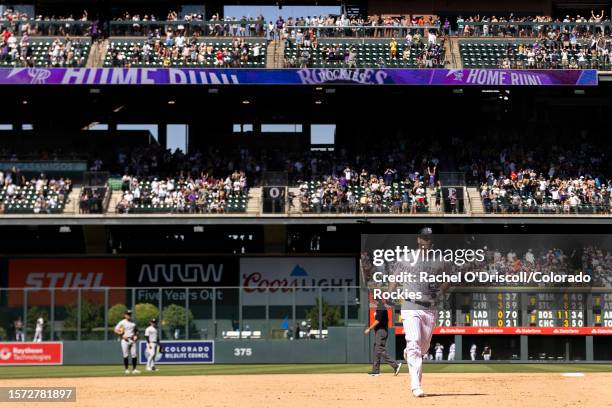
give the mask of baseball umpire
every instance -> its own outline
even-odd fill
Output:
[[[392,366],[394,371],[394,375],[397,376],[400,371],[402,363],[391,358],[386,349],[386,345],[388,337],[388,319],[387,308],[384,300],[379,300],[377,306],[374,322],[369,327],[364,330],[364,335],[369,334],[373,329],[375,333],[375,341],[374,345],[372,370],[369,374],[373,376],[377,376],[380,375],[380,364],[382,360]]]
[[[117,323],[114,329],[115,334],[119,335],[125,371],[125,374],[138,374],[141,372],[136,368],[137,364],[137,343],[138,335],[137,337],[138,330],[136,324],[132,319],[132,311],[128,309],[124,313],[124,319]],[[129,369],[128,359],[130,355],[132,359],[132,372]]]

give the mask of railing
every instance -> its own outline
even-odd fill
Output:
[[[51,20],[47,21],[41,20],[16,20],[12,21],[0,21],[0,32],[7,28],[16,35],[20,35],[27,31],[29,35],[52,36],[82,36],[89,35],[93,23],[91,21],[75,20]]]
[[[44,340],[112,340],[116,338],[113,330],[127,308],[131,309],[141,335],[151,319],[158,318],[163,339],[228,339],[241,338],[298,339],[325,339],[328,326],[341,326],[351,324],[364,324],[367,320],[367,291],[357,286],[333,286],[333,277],[329,277],[329,286],[278,286],[268,287],[261,285],[247,288],[229,287],[111,287],[36,289],[32,288],[12,289],[0,289],[0,340],[4,338],[15,339],[15,321],[20,317],[24,323],[26,341],[31,341],[37,318],[42,317],[44,322]]]
[[[548,60],[536,61],[530,62],[524,59],[516,59],[515,57],[499,58],[495,67],[502,69],[581,69],[596,69],[602,71],[610,71],[612,68],[612,59],[603,56],[600,58],[582,61],[578,61],[574,58],[564,61],[558,60],[552,61]],[[470,64],[464,62],[464,65],[470,66]]]
[[[203,36],[226,37],[266,37],[270,40],[281,39],[283,32],[290,34],[299,31],[305,32],[310,31],[318,37],[389,38],[395,37],[403,38],[409,33],[413,35],[417,34],[424,35],[429,31],[440,32],[440,25],[376,26],[357,26],[353,25],[333,26],[286,26],[279,30],[275,24],[273,29],[269,31],[267,22],[260,20],[226,21],[192,21],[114,21],[110,23],[110,35],[115,36],[146,36],[153,34],[165,35],[169,31],[180,31],[189,36],[194,35]]]
[[[534,201],[529,204],[522,197],[519,202],[515,202],[511,199],[505,200],[500,200],[496,199],[492,200],[487,199],[483,200],[483,208],[485,213],[490,214],[526,214],[549,215],[610,215],[612,209],[610,205],[596,204],[579,204],[575,205],[565,204],[558,202],[550,202],[538,203]]]
[[[187,35],[223,37],[263,37],[265,33],[266,22],[261,20],[226,21],[212,20],[210,21],[178,20],[176,21],[112,21],[110,24],[110,34],[113,36],[145,36],[158,33],[163,36],[169,31],[180,31]]]
[[[419,25],[397,26],[358,26],[346,25],[344,26],[287,26],[284,30],[294,38],[296,33],[301,31],[303,33],[309,32],[317,37],[324,38],[394,38],[403,39],[409,34],[413,36],[417,34],[423,36],[428,32],[440,33],[440,25]],[[280,37],[278,30],[267,33],[268,37],[273,36]]]
[[[450,29],[442,29],[447,33],[467,37],[542,37],[551,31],[572,32],[574,29],[577,36],[582,36],[589,35],[593,33],[603,33],[610,34],[612,31],[612,22],[563,22],[522,22],[518,21],[498,22],[479,22],[457,21],[457,27],[456,31],[450,31]]]

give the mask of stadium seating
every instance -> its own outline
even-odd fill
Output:
[[[181,209],[177,203],[168,204],[163,202],[157,203],[152,202],[151,181],[141,181],[139,185],[142,197],[150,197],[147,199],[142,199],[137,203],[135,202],[129,211],[132,213],[158,213],[187,212],[199,212],[196,204],[185,203],[185,208]],[[222,212],[229,213],[242,213],[246,212],[247,202],[247,197],[245,193],[239,193],[233,192],[226,195],[225,200],[225,206]],[[211,206],[215,200],[209,193],[206,197],[206,201],[203,205],[202,212],[206,212],[211,210]],[[179,185],[176,186],[180,189],[184,186]]]
[[[355,65],[360,68],[367,67],[376,67],[383,66],[389,68],[416,68],[419,66],[418,61],[418,57],[425,48],[426,44],[411,44],[410,55],[407,59],[403,59],[402,56],[406,45],[398,40],[397,53],[397,58],[391,58],[389,48],[389,40],[344,40],[336,39],[334,40],[320,40],[317,48],[309,48],[311,58],[311,62],[307,65],[312,68],[333,67],[340,67],[345,66],[344,55],[352,49],[355,53]],[[300,60],[300,51],[293,42],[285,50],[285,56],[286,60]],[[330,47],[335,48],[337,58],[331,59],[327,58],[324,50]],[[440,61],[444,62],[444,47],[441,47],[441,53]]]
[[[39,196],[36,192],[34,184],[22,187],[17,187],[13,196],[11,198],[7,193],[8,187],[3,187],[0,191],[0,199],[4,206],[4,212],[8,214],[27,214],[39,212],[44,213],[63,213],[68,192],[61,195],[58,190],[44,186],[41,191],[48,205],[46,209],[36,210]]]
[[[380,202],[380,212],[386,213],[397,212],[401,211],[401,200],[394,200],[394,197],[401,197],[404,193],[412,191],[412,184],[403,181],[392,183],[390,193],[390,198],[382,198]],[[361,204],[360,202],[364,196],[368,198],[371,194],[366,187],[355,185],[349,185],[346,191],[351,191],[355,198],[355,207],[348,210],[358,212],[372,212],[377,210],[377,206],[373,204],[370,198],[367,204]],[[308,207],[302,206],[302,212],[325,212],[342,211],[342,208],[337,208],[331,205],[321,204],[313,204],[310,198],[314,196],[317,190],[321,186],[320,182],[314,181],[307,182],[308,187],[306,194],[309,199]],[[429,206],[426,194],[422,202],[416,201],[416,211],[422,213],[428,212]],[[410,200],[417,200],[414,196]]]
[[[519,204],[513,204],[511,198],[507,197],[492,199],[483,199],[483,205],[487,213],[528,213],[551,214],[559,214],[564,213],[564,209],[562,205],[554,202],[549,198],[545,198],[542,203],[538,204],[527,195],[521,195]],[[607,213],[611,209],[586,203],[571,207],[566,212],[572,214],[596,214]]]
[[[51,38],[36,38],[30,40],[27,61],[27,65],[31,65],[37,67],[81,67],[85,66],[90,50],[91,45],[89,39],[81,38],[71,39],[73,46],[75,57],[74,61],[68,62],[69,61],[54,63],[51,58],[50,52],[55,39]],[[0,67],[6,67],[22,64],[18,59],[14,60],[8,59],[4,60],[0,59]],[[65,45],[66,39],[60,39],[61,43]]]
[[[459,41],[459,47],[462,61],[465,68],[496,68],[500,66],[503,59],[508,58],[511,64],[520,67],[527,67],[527,55],[518,53],[520,45],[531,47],[534,43],[534,39],[521,41],[517,39],[512,40],[467,41]],[[580,43],[575,50],[568,50],[568,60],[578,60],[578,55],[581,49]],[[587,66],[591,66],[591,53],[585,52],[584,56]],[[556,55],[556,60],[560,65],[561,61],[561,56],[559,51],[555,51]]]
[[[104,67],[111,67],[115,64],[113,60],[113,53],[123,53],[125,56],[125,62],[135,67],[143,66],[160,67],[164,66],[164,62],[163,57],[159,55],[152,49],[150,62],[138,61],[136,49],[143,47],[145,40],[125,39],[115,39],[110,41],[109,48],[104,61]],[[204,38],[198,41],[198,44],[208,44],[212,46],[212,52],[204,56],[205,60],[203,62],[191,61],[186,61],[180,55],[176,58],[171,58],[171,66],[176,67],[194,66],[203,67],[214,67],[217,51],[232,47],[232,39]],[[265,40],[255,40],[246,40],[249,47],[249,61],[241,63],[241,67],[248,68],[264,68],[266,60],[266,44]],[[253,57],[253,47],[257,44],[260,48],[260,53],[258,57]]]

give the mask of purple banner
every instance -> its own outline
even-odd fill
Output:
[[[510,86],[596,86],[598,82],[597,70],[515,70],[481,69],[357,69],[332,68],[310,69],[217,69],[195,68],[15,68],[13,69],[0,69],[0,85],[166,85],[310,85],[333,84],[386,85]]]

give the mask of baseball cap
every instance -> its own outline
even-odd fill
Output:
[[[422,235],[420,236],[427,235],[432,235],[433,233],[432,228],[430,227],[424,227],[419,230],[418,235]]]
[[[130,309],[126,309],[124,313],[125,314],[131,315],[132,314],[132,310]]]

